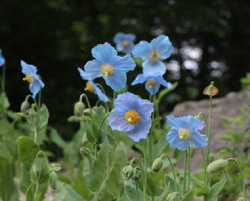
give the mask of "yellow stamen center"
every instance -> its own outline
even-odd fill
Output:
[[[34,81],[34,75],[31,73],[27,73],[23,79],[23,80],[28,82],[29,83],[33,83]]]
[[[114,73],[114,67],[112,65],[108,64],[103,64],[105,65],[101,65],[100,68],[101,73],[105,76],[112,76]]]
[[[156,81],[154,79],[149,79],[147,82],[147,86],[148,84],[149,88],[153,88],[156,84]]]
[[[135,124],[140,122],[140,116],[136,110],[130,110],[125,113],[125,117],[126,121],[130,124]]]
[[[94,92],[94,88],[89,81],[86,83],[86,86],[85,91],[88,91],[93,93]]]
[[[179,138],[180,139],[185,140],[189,140],[191,138],[191,134],[189,130],[185,128],[180,128],[178,132]]]
[[[122,42],[122,46],[125,47],[127,47],[129,45],[129,41],[127,40],[123,40]]]
[[[160,60],[160,56],[161,56],[158,50],[153,50],[148,53],[149,58],[152,62],[156,62]]]

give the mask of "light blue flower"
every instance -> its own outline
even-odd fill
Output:
[[[118,52],[129,53],[131,52],[134,47],[134,42],[136,38],[137,37],[133,34],[127,34],[119,32],[115,35],[113,40],[116,45],[116,48]]]
[[[130,55],[127,55],[122,57],[117,55],[117,51],[108,43],[103,43],[105,44],[100,44],[93,48],[92,50],[92,54],[95,59],[86,63],[84,67],[86,75],[87,76],[92,80],[98,77],[103,77],[107,85],[111,87],[114,91],[118,91],[124,88],[126,84],[127,78],[127,77],[126,73],[130,70],[134,70],[135,66],[136,66],[134,61]]]
[[[0,48],[0,67],[4,65],[5,63],[5,59],[2,55],[2,50]]]
[[[167,69],[165,65],[162,61],[170,57],[173,53],[174,49],[171,42],[170,43],[169,37],[164,35],[161,35],[151,41],[150,43],[145,41],[142,41],[134,47],[132,53],[134,57],[140,57],[143,61],[142,68],[143,66],[143,73],[148,74],[153,74],[158,72],[162,75],[166,72],[166,68]]]
[[[201,148],[207,146],[207,136],[203,134],[200,133],[199,129],[200,129],[202,125],[202,121],[198,119],[196,119],[192,116],[187,116],[176,118],[172,115],[167,116],[167,121],[171,128],[166,136],[166,140],[170,143],[170,147],[179,149],[180,150],[187,150],[191,145],[195,148]]]
[[[150,101],[142,99],[135,95],[129,92],[128,92],[118,95],[118,96],[114,102],[114,104],[115,108],[111,111],[109,119],[109,124],[112,130],[115,130],[122,131],[126,132],[129,137],[136,142],[140,141],[142,139],[146,139],[147,135],[149,132],[151,125],[151,114],[154,110],[153,105]]]
[[[25,79],[24,77],[23,80],[28,82],[29,84],[29,88],[32,94],[33,94],[32,96],[35,100],[36,95],[45,85],[41,79],[41,78],[37,73],[37,67],[33,65],[28,64],[25,62],[21,60],[22,73],[25,75]]]
[[[158,92],[161,85],[162,85],[167,88],[171,88],[172,86],[172,84],[164,80],[164,79],[160,73],[152,74],[153,75],[147,74],[139,74],[136,78],[132,83],[131,85],[135,85],[139,83],[143,83],[146,82],[145,85],[146,90],[152,95]]]
[[[78,68],[79,73],[83,80],[87,80],[86,86],[85,90],[88,91],[89,91],[96,94],[101,101],[105,102],[109,102],[109,99],[108,98],[101,90],[93,81],[94,80],[89,79],[88,75],[87,77],[85,70],[84,72],[81,68]]]

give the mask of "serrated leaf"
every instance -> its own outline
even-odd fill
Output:
[[[126,164],[127,160],[127,155],[126,148],[124,144],[125,143],[120,142],[120,144],[119,144],[114,152],[114,157],[113,155],[114,160],[114,164],[108,178],[106,182],[106,187],[108,192],[112,195],[118,195],[122,184],[122,180],[121,173],[123,168]]]
[[[49,112],[46,106],[47,105],[42,104],[42,105],[38,112],[38,121],[37,130],[40,130],[44,128],[48,123],[49,116]]]
[[[228,176],[226,173],[221,180],[213,185],[208,194],[206,197],[207,199],[207,201],[214,201],[214,200],[219,194],[223,188],[227,180]]]
[[[59,191],[63,193],[66,199],[66,201],[85,201],[85,199],[80,196],[80,195],[76,193],[70,185],[62,183],[63,182],[58,181],[57,183],[57,187]]]
[[[104,141],[103,145],[97,156],[97,158],[94,162],[91,167],[90,174],[86,176],[87,180],[87,184],[90,190],[91,190],[94,192],[98,191],[99,190],[104,178],[106,166],[107,166],[107,161],[109,150],[109,145],[107,141]]]

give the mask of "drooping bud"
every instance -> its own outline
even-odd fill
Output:
[[[90,156],[91,152],[90,154],[90,150],[84,147],[82,147],[81,149],[80,147],[80,152],[82,156],[86,156],[86,157]]]
[[[57,176],[56,172],[52,171],[49,176],[50,180],[50,186],[54,189],[56,189],[56,184],[58,180],[58,176]]]
[[[209,164],[207,168],[207,172],[212,173],[216,173],[221,172],[225,169],[227,165],[227,161],[223,159],[218,159],[220,160],[217,160]]]
[[[122,171],[122,175],[125,180],[129,180],[131,177],[132,179],[132,177],[134,174],[134,168],[130,165],[126,166],[125,166]]]
[[[27,110],[30,109],[30,105],[28,101],[27,102],[26,100],[22,102],[20,110],[22,113],[27,114]]]
[[[212,81],[210,85],[204,88],[203,93],[204,95],[208,95],[208,96],[212,97],[218,94],[218,92],[219,92],[217,87],[215,85],[214,87],[214,82]]]
[[[236,200],[239,201],[244,201],[243,197],[240,197]]]
[[[83,113],[86,117],[87,116],[91,114],[90,111],[90,109],[88,108],[84,110]]]
[[[141,175],[141,169],[137,167],[132,170],[134,170],[133,174],[132,179],[133,180],[136,182],[140,179]]]
[[[155,172],[159,172],[161,169],[163,165],[163,161],[161,157],[160,157],[156,159],[155,159],[152,165],[152,171]]]
[[[79,101],[80,102],[77,102],[74,106],[74,112],[75,116],[82,116],[85,106],[84,103]]]
[[[51,165],[50,163],[51,170],[57,172],[61,170],[61,165],[58,163],[52,163]]]
[[[198,114],[193,117],[196,119],[197,119],[201,120],[202,118],[202,113],[200,111]]]
[[[209,156],[209,162],[212,163],[214,161],[215,157],[213,153],[210,153]]]

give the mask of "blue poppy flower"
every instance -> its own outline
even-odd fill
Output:
[[[172,115],[167,116],[167,121],[171,128],[166,136],[166,140],[170,143],[170,147],[179,149],[180,150],[187,150],[191,145],[195,148],[201,148],[207,146],[207,136],[203,134],[200,133],[200,129],[202,125],[202,121],[193,117],[194,116],[187,116],[176,118]]]
[[[164,35],[161,35],[151,41],[150,43],[145,41],[142,41],[134,47],[132,53],[134,57],[140,57],[143,61],[142,68],[143,66],[143,73],[148,74],[153,74],[159,72],[162,76],[166,71],[166,67],[162,60],[169,58],[172,54],[174,50],[174,49],[171,42],[170,43],[169,37]]]
[[[40,90],[40,89],[44,87],[45,85],[41,79],[41,78],[37,73],[37,67],[33,65],[27,64],[26,62],[22,61],[21,60],[22,73],[26,76],[23,79],[23,80],[28,82],[29,84],[29,88],[31,92],[34,95],[32,96],[35,100],[36,95]]]
[[[113,40],[116,45],[116,48],[118,52],[129,53],[131,52],[134,47],[134,42],[136,38],[137,37],[133,34],[127,34],[119,32],[115,35]]]
[[[86,85],[85,91],[89,91],[96,94],[101,101],[105,102],[109,102],[109,100],[107,96],[102,92],[100,88],[96,86],[96,84],[92,81],[94,80],[89,79],[89,78],[84,71],[80,68],[78,68],[79,73],[83,80],[87,80]]]
[[[118,91],[124,88],[126,84],[127,78],[127,77],[126,73],[130,70],[134,70],[135,66],[136,66],[134,61],[130,55],[127,55],[122,57],[117,55],[117,51],[108,43],[103,43],[105,44],[100,44],[93,48],[92,50],[92,54],[95,59],[86,63],[84,67],[86,75],[87,76],[92,80],[98,77],[103,77],[107,85],[111,87],[114,91]]]
[[[142,99],[135,95],[129,92],[128,92],[118,95],[118,96],[114,102],[114,104],[115,108],[111,111],[109,119],[109,124],[112,130],[115,130],[122,131],[126,132],[129,137],[136,142],[140,141],[142,139],[146,139],[147,135],[149,132],[151,125],[151,114],[154,110],[153,105],[150,101]]]
[[[164,79],[160,73],[158,73],[153,75],[147,74],[139,74],[136,78],[132,83],[131,85],[135,85],[139,83],[143,83],[146,82],[145,85],[146,90],[152,95],[158,92],[160,87],[160,85],[162,85],[167,88],[171,88],[172,86],[172,84],[164,80]]]
[[[2,55],[2,50],[0,48],[0,67],[4,65],[5,63],[5,59]]]

